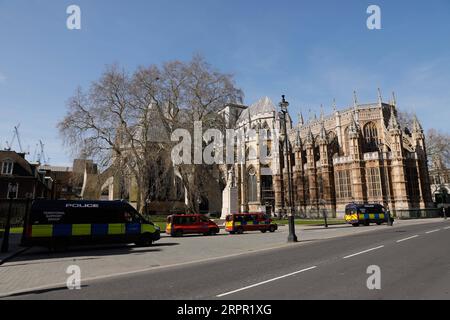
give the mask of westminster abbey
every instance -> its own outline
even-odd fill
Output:
[[[388,103],[384,103],[379,92],[377,103],[359,104],[355,94],[353,106],[340,110],[335,105],[331,115],[310,116],[306,121],[299,114],[299,123],[294,125],[289,115],[286,116],[286,127],[288,134],[288,149],[282,138],[271,141],[275,135],[271,135],[271,130],[282,129],[285,122],[279,110],[269,98],[264,98],[249,107],[238,105],[229,105],[222,112],[230,128],[246,130],[253,129],[265,129],[268,133],[268,143],[275,145],[268,161],[262,164],[257,157],[247,157],[244,162],[227,166],[227,185],[223,193],[222,215],[237,212],[266,212],[275,216],[285,215],[291,208],[291,202],[288,195],[292,193],[292,208],[299,217],[314,217],[325,212],[331,217],[343,217],[345,210],[345,206],[351,202],[364,203],[380,203],[393,212],[431,208],[432,203],[425,147],[425,137],[419,120],[415,117],[409,128],[400,126],[395,97]],[[259,139],[245,139],[244,149],[251,147],[258,148]]]

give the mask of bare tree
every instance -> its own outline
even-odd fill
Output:
[[[449,170],[448,170],[450,163],[450,134],[441,132],[434,129],[430,129],[427,133],[427,152],[430,162],[430,174],[432,175],[434,190],[431,190],[433,194],[446,190],[445,184],[449,182]]]
[[[131,75],[115,66],[108,67],[99,80],[94,82],[86,93],[80,89],[69,101],[69,110],[66,116],[58,125],[66,143],[74,150],[95,158],[103,168],[112,167],[120,174],[133,176],[138,189],[137,197],[138,209],[142,212],[148,199],[151,186],[161,186],[166,176],[164,170],[159,170],[155,177],[155,166],[161,162],[162,155],[169,154],[174,143],[169,140],[173,131],[181,127],[192,133],[194,121],[201,121],[204,129],[212,128],[223,129],[222,117],[217,112],[228,103],[242,102],[242,91],[237,89],[231,75],[223,74],[215,70],[200,57],[196,56],[189,62],[172,61],[160,66],[141,67]],[[192,211],[198,211],[198,203],[202,196],[202,189],[207,181],[217,177],[217,166],[182,164],[176,167],[187,192],[188,208]],[[162,167],[167,169],[172,165],[166,162]]]
[[[450,164],[450,135],[446,133],[433,129],[429,129],[426,134],[426,149],[428,157],[430,161],[434,161],[438,158],[447,168]],[[399,122],[402,128],[406,128],[411,129],[413,126],[415,116],[413,113],[406,111],[399,111],[398,116]]]
[[[139,89],[134,74],[131,78],[124,70],[120,70],[116,65],[108,68],[99,80],[94,82],[88,91],[84,93],[80,88],[69,102],[69,110],[67,115],[58,125],[61,133],[65,138],[65,142],[71,146],[73,150],[81,151],[86,155],[94,157],[103,168],[110,167],[124,176],[130,174],[135,180],[138,189],[137,198],[138,208],[141,212],[147,198],[149,170],[155,157],[160,151],[156,148],[164,149],[163,145],[154,144],[149,141],[150,131],[152,127],[151,116],[151,98]]]
[[[431,161],[440,160],[445,167],[450,167],[450,134],[442,132],[435,129],[428,130],[426,135],[427,139],[427,153]]]
[[[243,95],[242,91],[236,87],[231,75],[220,73],[207,64],[202,57],[196,56],[188,64],[178,61],[168,62],[160,69],[154,66],[139,69],[137,76],[141,86],[150,94],[166,132],[169,136],[175,129],[183,128],[193,136],[194,122],[198,121],[202,123],[203,130],[214,128],[222,130],[226,127],[222,117],[218,113],[227,103],[242,103]],[[213,179],[220,183],[222,179],[217,165],[182,164],[176,166],[186,190],[187,204],[188,209],[193,212],[198,212],[199,206],[206,184]],[[194,157],[194,149],[192,149],[192,160]]]

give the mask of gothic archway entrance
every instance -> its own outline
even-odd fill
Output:
[[[261,176],[261,205],[266,207],[266,214],[272,216],[274,212],[275,202],[275,195],[273,187],[273,177],[270,175],[265,175]]]

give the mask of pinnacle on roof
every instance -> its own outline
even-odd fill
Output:
[[[358,134],[359,132],[359,127],[357,122],[356,121],[355,117],[355,113],[352,113],[352,118],[349,129],[349,133],[354,134]]]
[[[295,146],[297,147],[301,147],[302,143],[301,141],[300,130],[298,129],[297,128],[296,133]]]
[[[396,108],[397,104],[397,101],[395,92],[393,90],[392,94],[392,98],[391,105],[395,106]]]
[[[353,98],[354,106],[355,110],[358,106],[358,101],[356,89],[353,93]]]
[[[423,129],[418,119],[416,114],[414,115],[413,124],[413,132],[418,133],[423,133]]]
[[[306,138],[306,142],[309,144],[314,144],[314,137],[312,133],[311,126],[310,128],[309,126],[308,131]]]
[[[378,103],[381,105],[383,102],[382,93],[381,95],[381,90],[382,89],[378,88]]]
[[[302,126],[304,125],[304,120],[302,112],[301,111],[298,115],[299,121],[299,125]]]
[[[326,141],[327,139],[327,133],[325,127],[324,121],[322,121],[321,124],[320,134],[319,136],[322,141]]]
[[[399,130],[401,129],[400,124],[399,124],[396,116],[395,109],[394,107],[391,107],[391,112],[388,129],[391,130]]]

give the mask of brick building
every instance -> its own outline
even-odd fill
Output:
[[[8,199],[6,198],[21,199],[30,198],[34,199],[43,198],[48,198],[51,196],[52,184],[52,180],[50,177],[46,177],[46,172],[39,169],[39,165],[30,163],[25,158],[25,154],[12,151],[4,150],[0,152],[0,199]],[[8,187],[12,185],[14,186],[13,190]]]

